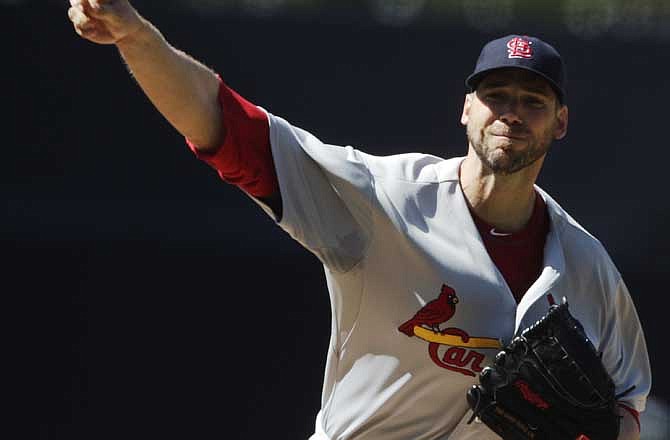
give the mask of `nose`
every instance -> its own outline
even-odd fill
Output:
[[[523,121],[519,113],[519,103],[517,99],[510,99],[500,108],[500,112],[499,119],[509,125],[521,124]]]

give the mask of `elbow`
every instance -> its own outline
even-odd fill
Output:
[[[196,108],[202,109],[197,114],[187,115],[185,116],[191,119],[188,126],[192,128],[192,132],[187,136],[200,153],[209,154],[215,153],[224,143],[226,136],[226,128],[223,116],[222,104],[220,100],[220,81],[218,77],[208,72],[207,81],[201,81],[199,90],[194,99],[197,99]]]
[[[195,149],[200,153],[205,154],[213,154],[217,152],[225,142],[227,132],[225,124],[223,120],[222,110],[220,105],[217,101],[206,106],[207,110],[204,112],[205,116],[200,118],[191,125],[194,129],[192,134],[186,136]]]
[[[198,153],[206,155],[213,155],[222,147],[225,141],[226,133],[225,127],[221,124],[218,124],[218,126],[214,126],[206,133],[197,136],[189,137],[189,140]]]

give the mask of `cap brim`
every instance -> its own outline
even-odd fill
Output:
[[[472,74],[466,78],[466,85],[470,87],[471,91],[475,91],[478,84],[483,78],[486,75],[496,70],[509,69],[520,69],[530,71],[536,74],[546,80],[555,92],[560,102],[563,103],[565,98],[565,94],[553,80],[546,75],[539,71],[530,67],[519,65],[512,66],[502,66],[490,68]]]

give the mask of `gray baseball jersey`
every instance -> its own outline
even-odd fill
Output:
[[[339,439],[404,440],[471,438],[497,438],[481,425],[463,425],[470,411],[464,396],[482,369],[514,334],[542,316],[548,309],[547,295],[567,298],[572,313],[582,322],[588,335],[603,357],[603,362],[615,381],[617,393],[636,385],[623,402],[642,412],[650,387],[650,368],[644,337],[633,302],[620,275],[601,243],[586,231],[540,188],[536,188],[548,207],[551,225],[544,252],[544,270],[518,304],[489,256],[472,219],[459,184],[458,170],[463,158],[444,159],[426,154],[406,154],[382,157],[366,154],[353,148],[329,145],[269,113],[271,145],[283,202],[283,215],[278,225],[323,262],[332,308],[332,327],[320,409],[313,440]]]

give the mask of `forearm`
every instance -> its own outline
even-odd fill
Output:
[[[218,97],[219,83],[214,72],[185,53],[171,46],[156,27],[144,19],[144,24],[140,30],[117,42],[120,53],[132,74],[144,92],[157,109],[182,135],[188,138],[196,145],[204,150],[219,146],[223,137],[223,127]]]
[[[640,432],[637,421],[631,413],[620,407],[618,407],[618,414],[622,417],[620,421],[620,432],[617,440],[640,440]]]

